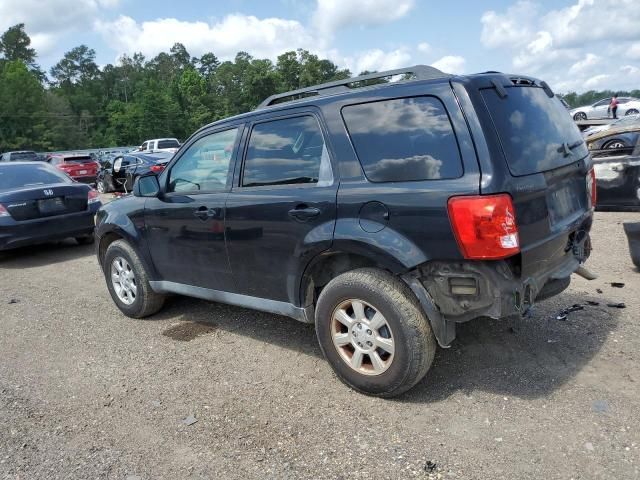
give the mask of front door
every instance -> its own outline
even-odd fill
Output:
[[[239,293],[298,305],[300,275],[308,261],[331,245],[335,223],[337,182],[334,182],[329,154],[318,119],[312,112],[255,123],[249,136],[240,178],[227,199],[226,210],[226,231],[230,262]]]
[[[234,286],[225,245],[225,202],[230,188],[234,159],[239,136],[240,126],[212,133],[206,133],[194,140],[190,145],[160,178],[165,190],[159,198],[148,198],[145,207],[145,217],[147,242],[153,262],[162,280],[211,289],[233,291]]]

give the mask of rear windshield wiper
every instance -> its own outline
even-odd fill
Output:
[[[572,151],[575,147],[576,148],[584,143],[584,140],[579,140],[570,145],[566,142],[560,145],[560,147],[556,150],[560,153],[564,153],[564,157],[571,155],[572,155]]]

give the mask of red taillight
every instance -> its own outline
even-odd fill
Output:
[[[591,207],[595,209],[597,198],[597,194],[596,177],[594,167],[589,172],[586,179],[587,185],[587,190],[590,196],[591,203]]]
[[[88,199],[87,204],[92,204],[100,201],[98,191],[94,189],[90,189],[88,193]]]
[[[499,194],[497,195],[451,197],[448,202],[448,211],[453,230],[462,253],[466,259],[502,259],[516,254],[520,251],[518,231],[511,197],[507,194]]]
[[[155,173],[159,173],[163,171],[165,167],[164,165],[154,165],[150,167],[150,170]]]
[[[9,217],[10,215],[10,214],[4,206],[0,204],[0,217]]]

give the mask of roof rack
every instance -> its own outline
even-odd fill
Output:
[[[286,103],[302,99],[307,97],[340,92],[349,91],[350,89],[349,85],[356,83],[398,75],[403,75],[412,74],[413,78],[410,80],[426,80],[451,76],[433,67],[424,65],[415,65],[415,66],[385,71],[339,80],[299,89],[279,94],[272,95],[262,102],[256,109],[261,109],[275,104]]]

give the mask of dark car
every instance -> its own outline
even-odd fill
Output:
[[[272,312],[315,324],[320,347],[341,381],[364,393],[389,397],[407,390],[424,377],[434,358],[436,342],[445,348],[455,340],[456,324],[480,317],[500,318],[525,314],[533,303],[559,293],[568,286],[573,272],[589,277],[582,264],[588,258],[595,189],[590,156],[578,129],[545,81],[491,72],[467,76],[450,76],[430,67],[418,66],[338,81],[270,97],[254,111],[204,126],[187,140],[161,174],[141,176],[136,182],[132,195],[106,205],[97,213],[97,256],[116,307],[130,317],[141,318],[159,311],[167,294],[180,294]],[[402,75],[398,82],[380,83],[379,78]]]
[[[136,178],[149,172],[160,173],[172,157],[174,153],[160,152],[153,153],[132,153],[118,155],[112,158],[105,158],[100,170],[98,172],[96,180],[97,188],[99,192],[104,193],[119,191],[131,192]]]
[[[0,165],[0,250],[4,250],[73,237],[80,243],[89,243],[93,240],[94,216],[101,204],[97,192],[89,186],[72,181],[68,176],[46,163],[14,162]]]
[[[640,115],[631,115],[619,119],[608,125],[601,126],[593,130],[588,129],[583,132],[583,135],[593,158],[626,155],[640,155]]]
[[[27,161],[40,161],[41,159],[36,152],[32,151],[24,150],[22,151],[17,151],[7,152],[3,153],[0,157],[0,162]]]
[[[99,166],[98,162],[89,154],[71,153],[63,153],[61,154],[52,154],[47,161],[49,163],[65,173],[74,180],[81,183],[95,184],[97,173]]]

